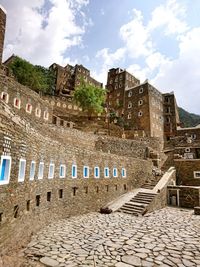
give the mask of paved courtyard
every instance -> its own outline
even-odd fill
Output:
[[[85,266],[101,267],[114,266],[112,267],[151,266],[184,266],[188,267],[193,266],[200,266],[200,216],[193,215],[193,211],[184,210],[173,208],[166,208],[142,217],[136,217],[119,213],[104,215],[97,213],[93,213],[69,218],[50,225],[33,237],[25,252],[26,257],[31,261],[34,260],[49,266],[70,267]]]

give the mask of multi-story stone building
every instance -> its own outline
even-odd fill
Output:
[[[119,68],[114,69],[110,69],[108,73],[107,86],[108,93],[107,102],[110,112],[114,112],[116,116],[122,120],[124,128],[133,130],[135,136],[164,137],[168,138],[176,134],[176,128],[179,121],[177,106],[174,94],[163,94],[149,83],[147,79],[142,85],[140,81],[126,71]]]
[[[175,96],[173,92],[171,93],[169,93],[163,94],[163,101],[164,119],[164,133],[167,141],[168,140],[177,134],[177,126],[181,125],[180,124],[180,121],[179,116],[178,109]]]
[[[4,43],[5,32],[6,20],[6,12],[4,8],[0,5],[0,63],[2,63],[2,58]]]
[[[61,66],[55,63],[50,66],[50,69],[54,71],[56,77],[55,86],[55,94],[61,96],[68,97],[72,97],[76,86],[80,85],[81,79],[82,79],[87,83],[92,84],[99,87],[103,87],[103,84],[97,81],[93,78],[90,75],[90,71],[82,65],[77,64],[74,66],[68,64],[64,67]]]

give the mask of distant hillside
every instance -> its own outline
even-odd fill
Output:
[[[197,125],[200,124],[200,115],[195,115],[197,114],[190,113],[181,108],[179,108],[179,111],[180,121],[184,123],[184,127],[192,127]]]

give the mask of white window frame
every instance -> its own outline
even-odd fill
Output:
[[[128,114],[128,119],[131,119],[131,114]]]
[[[19,163],[18,178],[18,182],[24,182],[25,178],[26,168],[26,160],[24,159],[20,159]],[[23,170],[22,168],[23,166]],[[23,164],[25,165],[22,165]]]
[[[71,169],[72,173],[71,174],[73,179],[76,179],[77,177],[77,165],[75,164],[72,165],[72,171]],[[73,174],[73,170],[75,167],[75,174]]]
[[[32,105],[29,103],[27,103],[26,106],[26,112],[30,114],[32,113]],[[30,105],[30,110],[28,110],[28,108]]]
[[[44,163],[42,160],[39,164],[38,169],[38,180],[39,180],[43,179],[44,175]],[[40,171],[40,170],[42,170],[41,174]]]
[[[54,177],[55,168],[55,164],[54,163],[50,163],[49,166],[48,179],[53,179]]]
[[[130,101],[128,104],[128,109],[132,108],[132,103]]]
[[[35,176],[36,166],[36,162],[35,161],[31,161],[30,168],[29,180],[31,181],[34,180]]]
[[[143,113],[144,112],[140,111],[138,113],[138,117],[142,117]]]
[[[105,167],[104,170],[104,178],[109,178],[109,171],[109,167]],[[107,171],[108,173],[106,173]]]
[[[191,151],[190,148],[185,148],[185,152],[188,153]]]
[[[35,111],[35,116],[39,118],[41,117],[41,109],[37,107]]]
[[[128,93],[128,97],[131,97],[132,95],[132,91],[129,91]]]
[[[6,103],[10,102],[9,101],[9,94],[6,92],[1,92],[1,100],[5,102]],[[6,99],[4,101],[3,96],[6,95]]]
[[[65,164],[60,164],[59,173],[59,177],[61,178],[65,178],[66,176],[66,168]],[[61,170],[63,167],[63,174],[61,174]]]
[[[138,102],[138,106],[144,105],[143,104],[143,100],[139,100]]]
[[[83,178],[89,178],[89,166],[83,166]],[[87,175],[85,175],[85,170],[87,170]]]
[[[100,178],[100,168],[97,166],[95,166],[94,169],[94,178]],[[98,175],[96,175],[96,170],[98,170]]]
[[[44,116],[43,117],[45,121],[46,119],[46,122],[49,118],[49,112],[48,111],[44,111]]]
[[[15,99],[14,97],[14,107],[18,109],[22,108],[21,107],[21,99],[16,97]],[[20,101],[18,103],[20,104],[16,105],[16,100]]]
[[[113,177],[116,178],[118,177],[118,169],[117,168],[113,168]],[[116,173],[115,174],[115,172],[116,172]]]
[[[145,91],[144,90],[143,87],[139,88],[139,94],[141,94]]]
[[[200,179],[200,171],[194,171],[193,173],[194,175],[195,180],[196,179]],[[199,176],[197,176],[198,173]]]
[[[10,156],[6,156],[2,155],[1,158],[0,169],[0,173],[1,175],[2,167],[3,160],[9,160],[9,165],[5,168],[9,168],[7,169],[6,170],[6,179],[2,180],[0,180],[0,185],[2,185],[9,184],[10,178],[11,169],[12,159]]]
[[[119,89],[118,88],[118,84],[115,84],[115,90]]]
[[[121,174],[122,178],[126,178],[127,176],[126,169],[124,168],[121,169]]]

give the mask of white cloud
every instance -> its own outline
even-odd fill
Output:
[[[76,21],[76,15],[78,14],[83,15],[81,8],[87,5],[89,1],[87,0],[49,0],[50,4],[50,9],[44,13],[44,8],[45,0],[28,0],[30,1],[22,0],[17,1],[7,0],[3,0],[2,3],[7,10],[7,27],[4,57],[5,59],[13,53],[25,58],[33,63],[48,66],[54,62],[61,64],[65,61],[64,53],[72,46],[80,45],[82,41],[82,37],[85,31],[86,23],[86,18],[83,18],[83,23],[80,27]]]
[[[139,79],[141,83],[145,81],[149,74],[149,68],[141,68],[140,65],[136,64],[131,64],[133,65],[130,65],[127,69],[128,72],[134,74],[135,77]]]
[[[188,27],[186,21],[185,22],[186,10],[185,5],[181,3],[176,0],[169,0],[163,5],[156,7],[152,13],[152,18],[150,22],[148,24],[148,31],[152,32],[154,30],[158,28],[164,27],[164,32],[166,35],[175,34],[181,34],[188,30]]]
[[[149,33],[146,27],[144,26],[143,21],[143,17],[141,11],[134,9],[133,12],[133,19],[128,23],[124,25],[120,28],[120,36],[124,42],[130,57],[137,58],[141,56],[146,56],[150,54],[152,50],[152,41],[151,41]]]

